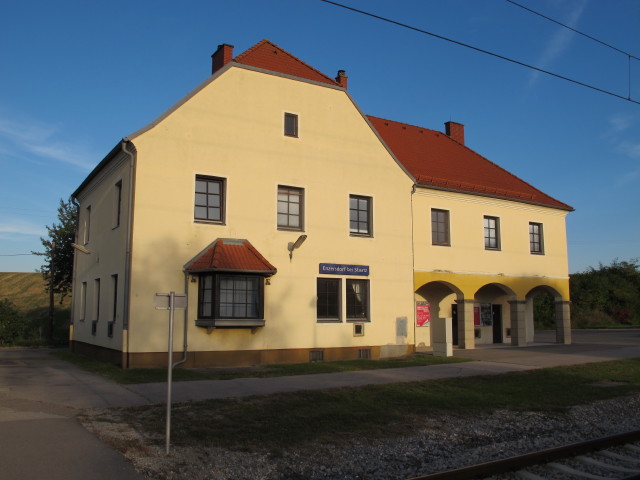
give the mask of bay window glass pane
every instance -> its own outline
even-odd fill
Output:
[[[259,318],[262,314],[262,277],[254,276],[230,275],[204,274],[200,276],[198,313],[201,318],[241,319],[246,318]]]

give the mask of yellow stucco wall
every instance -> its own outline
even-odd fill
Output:
[[[477,290],[486,284],[495,283],[506,285],[522,300],[534,286],[544,285],[551,286],[568,301],[568,266],[565,221],[567,211],[492,198],[419,188],[413,197],[413,220],[415,240],[415,289],[431,281],[449,282],[461,290],[466,298],[473,298]],[[450,211],[450,246],[432,245],[431,232],[431,208]],[[500,218],[500,250],[485,250],[483,216],[491,216]],[[529,242],[529,221],[543,224],[544,254],[531,254]]]
[[[344,91],[234,67],[228,70],[152,128],[133,139],[138,152],[133,245],[132,291],[129,348],[130,352],[149,352],[166,350],[168,313],[152,309],[152,298],[155,292],[184,291],[183,265],[217,238],[247,238],[279,271],[265,287],[265,324],[264,328],[208,331],[194,325],[197,312],[197,284],[189,282],[188,334],[190,351],[274,349],[413,344],[413,292],[411,222],[411,181],[384,148]],[[353,325],[345,321],[344,298],[341,324],[316,323],[316,285],[319,263],[370,265],[371,322],[365,325],[365,336],[353,337]],[[196,174],[226,178],[226,225],[195,223],[193,219],[194,188]],[[276,197],[278,185],[305,188],[305,232],[279,231],[276,227]],[[373,198],[373,238],[349,236],[349,194],[369,196]],[[299,139],[283,136],[283,118],[285,111],[299,115]],[[291,258],[286,246],[304,232],[309,237]],[[407,317],[408,337],[396,337],[396,318]],[[181,344],[181,333],[177,327],[176,344]]]
[[[74,326],[71,330],[71,340],[94,344],[119,351],[123,345],[122,328],[125,314],[122,310],[125,286],[126,241],[128,221],[128,194],[130,186],[130,162],[128,156],[119,153],[87,186],[77,198],[80,203],[79,214],[79,224],[76,242],[91,253],[75,252],[73,311],[73,322]],[[121,183],[120,194],[120,217],[118,225],[116,210],[118,206],[116,183]],[[81,306],[84,300],[81,291],[82,282],[86,283],[86,306]],[[114,322],[113,335],[108,335],[108,322]],[[95,334],[92,333],[92,322],[98,318]],[[97,297],[96,283],[99,278],[100,282],[99,300]],[[114,296],[116,297],[118,306],[114,308]],[[117,293],[114,279],[117,274]],[[91,214],[88,213],[87,207],[91,207]],[[87,239],[87,228],[90,234]]]

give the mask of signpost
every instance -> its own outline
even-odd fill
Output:
[[[154,305],[156,309],[169,310],[170,314],[169,319],[168,354],[167,392],[166,434],[166,454],[169,455],[170,445],[171,407],[173,355],[173,341],[174,319],[174,310],[186,310],[187,302],[187,294],[177,294],[173,291],[169,293],[156,293],[154,299]]]

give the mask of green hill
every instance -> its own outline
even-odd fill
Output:
[[[49,301],[49,297],[45,287],[45,283],[41,273],[22,273],[0,272],[0,298],[7,298],[19,308],[23,312],[36,308],[43,307],[48,307]],[[64,302],[68,305],[68,301]]]
[[[20,338],[11,343],[23,345],[38,345],[47,344],[49,295],[45,287],[45,282],[41,273],[24,273],[0,272],[0,300],[7,299],[15,305],[26,328]],[[66,297],[61,305],[59,296],[56,296],[54,308],[55,316],[55,324],[54,339],[57,344],[64,344],[68,337],[68,328],[70,316],[70,307],[71,301],[70,296]]]

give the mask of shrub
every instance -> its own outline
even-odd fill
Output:
[[[16,342],[24,336],[26,325],[25,321],[17,307],[8,299],[2,299],[0,302],[0,345],[12,344]]]

